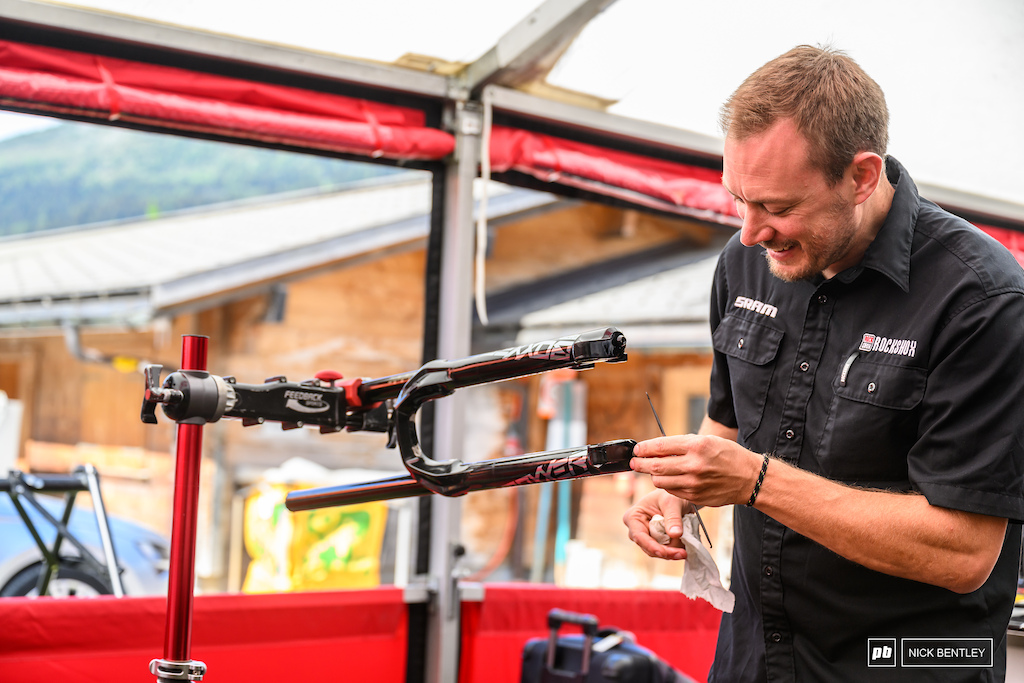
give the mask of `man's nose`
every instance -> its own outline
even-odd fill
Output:
[[[769,241],[774,237],[774,230],[768,225],[766,212],[755,207],[748,205],[742,208],[740,212],[742,223],[740,239],[742,244],[746,246],[752,246]]]

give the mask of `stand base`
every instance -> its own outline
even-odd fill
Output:
[[[206,672],[206,667],[205,663],[197,661],[180,662],[161,659],[155,659],[150,662],[149,668],[151,673],[157,676],[159,681],[201,681]]]

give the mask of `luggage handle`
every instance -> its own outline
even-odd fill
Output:
[[[576,613],[554,608],[548,612],[548,624],[550,632],[546,656],[546,668],[549,673],[558,673],[554,667],[558,636],[558,632],[562,624],[567,623],[575,624],[582,627],[584,638],[581,653],[581,665],[578,680],[584,680],[589,672],[592,644],[598,630],[598,620],[595,615]]]

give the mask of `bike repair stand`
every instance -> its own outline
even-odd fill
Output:
[[[203,426],[206,422],[205,418],[197,417],[178,422],[177,430],[175,478],[165,639],[163,659],[153,659],[148,667],[159,681],[201,681],[206,671],[206,664],[190,659],[190,646],[195,568],[195,549]],[[204,336],[187,335],[183,337],[181,371],[206,376],[208,339]],[[158,388],[155,392],[165,391]]]

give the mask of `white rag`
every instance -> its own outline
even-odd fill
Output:
[[[696,514],[691,512],[683,516],[683,532],[681,538],[687,552],[680,591],[691,599],[702,598],[721,611],[731,613],[735,605],[735,595],[722,584],[718,567],[710,552],[701,542],[699,536],[699,524]],[[658,542],[667,546],[672,539],[668,536],[662,515],[654,515],[650,521],[649,528],[651,536]]]

